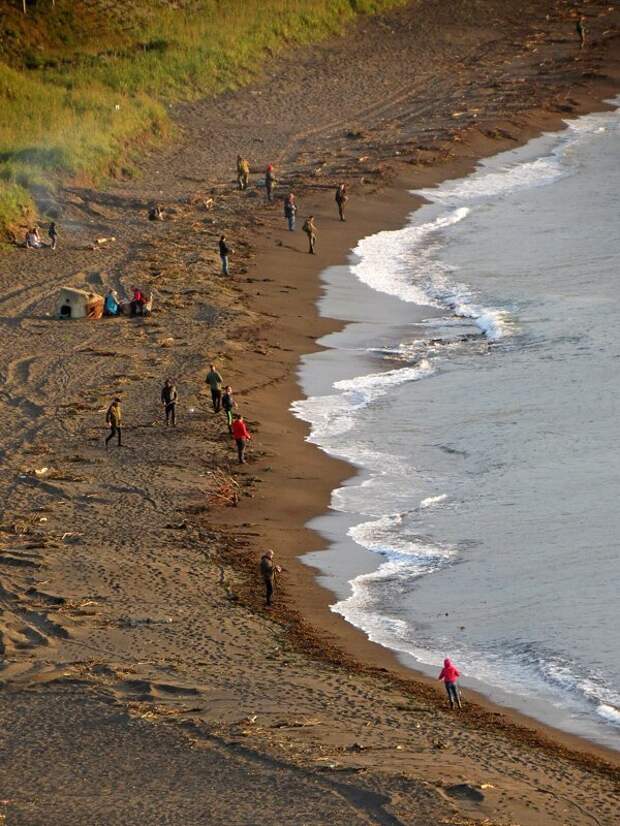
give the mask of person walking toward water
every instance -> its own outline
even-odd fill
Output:
[[[448,657],[446,658],[442,669],[437,680],[443,680],[452,710],[456,704],[460,710],[462,705],[457,682],[460,673]]]
[[[273,596],[275,583],[277,575],[282,572],[282,568],[274,563],[274,554],[272,550],[267,550],[260,560],[260,571],[265,585],[266,593],[266,607],[271,607]]]
[[[315,250],[317,231],[316,226],[314,222],[314,216],[310,215],[305,221],[302,229],[306,234],[308,238],[309,244],[309,254],[315,254]]]
[[[265,184],[268,203],[273,203],[273,195],[277,182],[276,178],[273,164],[268,164],[265,175]]]
[[[294,231],[295,227],[297,207],[295,197],[293,193],[291,193],[284,199],[284,215],[287,220],[289,231]]]
[[[585,19],[584,15],[580,15],[576,23],[576,31],[579,38],[580,43],[580,47],[582,50],[585,46],[586,40],[586,34]]]
[[[234,400],[231,386],[226,386],[221,402],[222,408],[226,416],[229,432],[232,433],[233,413],[234,410],[237,406],[236,401]]]
[[[240,464],[244,464],[246,462],[245,457],[245,453],[247,442],[251,440],[251,435],[247,429],[243,417],[239,414],[235,414],[231,427],[231,432],[236,444],[238,455],[238,460]]]
[[[220,411],[221,403],[223,379],[212,363],[210,366],[210,370],[206,377],[206,383],[210,386],[213,408],[216,413]]]
[[[340,221],[345,222],[344,211],[345,205],[348,199],[348,196],[345,183],[341,183],[338,187],[336,191],[335,198],[336,203],[337,203]]]
[[[219,242],[219,254],[221,259],[222,265],[222,274],[228,277],[229,273],[229,256],[232,252],[231,248],[227,244],[225,235],[221,234]]]
[[[171,423],[174,428],[176,425],[176,406],[178,399],[178,395],[176,387],[170,379],[167,378],[161,392],[161,401],[164,408],[165,416],[165,422],[167,427]]]
[[[121,440],[122,432],[122,423],[121,400],[117,397],[111,403],[106,413],[106,422],[110,428],[110,432],[105,441],[105,447],[107,451],[109,441],[116,435],[118,446],[122,446]]]
[[[248,160],[239,155],[237,157],[237,177],[239,188],[242,191],[247,189],[249,182],[250,168]]]
[[[51,242],[51,249],[54,250],[56,249],[58,240],[58,233],[57,228],[55,222],[51,222],[48,229],[48,236]]]

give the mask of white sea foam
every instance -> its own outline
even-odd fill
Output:
[[[443,502],[447,499],[447,495],[445,494],[440,495],[428,497],[422,500],[420,504],[420,509],[426,509],[433,506]]]

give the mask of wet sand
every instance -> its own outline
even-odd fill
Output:
[[[567,7],[533,3],[517,15],[504,2],[485,3],[489,30],[459,2],[448,13],[427,2],[362,24],[345,39],[292,54],[248,90],[179,108],[180,140],[171,150],[144,153],[141,178],[101,192],[74,186],[61,195],[62,244],[57,252],[16,250],[4,256],[0,274],[3,385],[0,570],[3,658],[1,704],[6,822],[36,824],[92,822],[333,823],[613,823],[616,812],[617,756],[476,699],[458,719],[446,711],[442,692],[327,610],[331,599],[297,557],[321,545],[304,523],[327,508],[331,490],[353,471],[304,442],[306,427],[287,411],[300,392],[295,376],[300,356],[336,324],[316,315],[320,269],[343,261],[357,239],[379,229],[398,228],[413,205],[406,189],[465,174],[481,158],[560,126],[562,117],[596,109],[617,87],[618,14],[601,3],[588,3],[594,45],[579,55]],[[55,289],[63,283],[128,289],[134,282],[157,291],[153,318],[61,324],[51,318]],[[265,206],[262,190],[232,192],[231,165],[238,148],[260,168],[276,159],[283,191],[290,184],[298,194],[301,218],[313,211],[319,226],[319,255],[307,256],[303,234],[286,232],[280,205]],[[255,435],[246,467],[238,468],[222,417],[211,414],[203,377],[215,359]],[[257,558],[271,546],[285,569],[274,612],[264,612],[257,576]],[[103,453],[103,412],[113,394],[123,395],[126,448]],[[175,376],[181,397],[177,431],[164,430],[158,392],[167,375]],[[226,230],[234,248],[231,281],[219,276],[216,238]],[[332,192],[341,176],[352,185],[347,222],[338,222]],[[167,221],[149,224],[145,207],[154,199],[165,205]],[[104,787],[96,782],[114,762],[124,766],[124,783],[110,771]],[[239,491],[237,508],[222,502],[229,485]],[[145,783],[145,765],[158,782],[157,789]],[[90,250],[98,236],[118,239]],[[230,787],[243,791],[229,801]]]

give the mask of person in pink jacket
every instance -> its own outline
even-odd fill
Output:
[[[454,708],[455,704],[462,708],[461,700],[458,688],[457,681],[460,673],[448,657],[446,658],[442,669],[438,677],[439,681],[443,679],[451,708]]]

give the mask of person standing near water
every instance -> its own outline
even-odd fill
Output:
[[[303,226],[303,230],[306,234],[308,238],[309,244],[309,254],[315,254],[315,250],[317,231],[316,226],[314,222],[314,216],[310,215],[305,221]]]
[[[175,386],[170,379],[167,378],[161,392],[161,402],[164,407],[165,417],[165,422],[167,427],[171,423],[174,428],[176,425],[176,406],[178,399],[178,394]]]
[[[460,673],[448,657],[446,658],[442,669],[437,680],[443,680],[452,710],[456,704],[460,710],[462,705],[457,682]]]
[[[210,386],[213,408],[214,412],[216,413],[220,411],[221,403],[223,379],[212,363],[210,366],[210,370],[206,377],[206,383]]]
[[[284,215],[288,223],[288,231],[294,231],[295,227],[296,215],[297,209],[295,197],[293,193],[291,193],[284,199]]]
[[[106,422],[110,428],[110,432],[105,441],[105,447],[107,451],[109,441],[116,435],[118,446],[122,447],[121,439],[122,433],[122,423],[121,400],[117,396],[112,402],[106,413]]]
[[[276,577],[283,569],[279,566],[274,564],[274,554],[272,550],[267,550],[260,560],[260,570],[266,589],[266,607],[271,607],[273,596]]]
[[[222,267],[222,274],[228,277],[229,273],[229,256],[232,251],[228,245],[226,241],[226,236],[222,234],[219,241],[219,254],[221,259]]]
[[[246,462],[245,457],[245,453],[247,442],[251,439],[251,435],[248,431],[242,416],[235,413],[231,428],[231,432],[236,444],[238,455],[238,460],[240,464],[244,464]]]
[[[344,208],[346,203],[348,199],[348,196],[345,183],[343,181],[338,187],[336,191],[335,198],[336,203],[337,203],[340,221],[345,222],[344,213]]]

